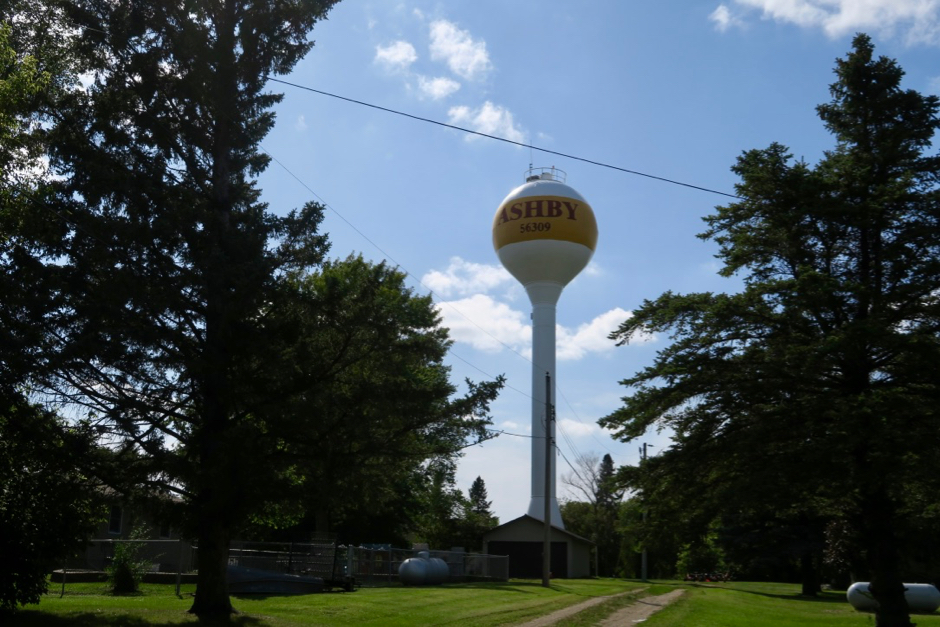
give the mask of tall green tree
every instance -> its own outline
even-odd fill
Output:
[[[478,552],[482,550],[483,540],[483,535],[488,531],[499,525],[499,520],[490,509],[491,503],[488,499],[485,482],[479,475],[473,482],[468,490],[468,494],[463,504],[461,515],[458,522],[459,546],[463,546],[467,551]]]
[[[458,394],[444,360],[451,343],[430,296],[418,296],[406,286],[406,274],[383,263],[372,264],[355,255],[343,260],[325,262],[320,269],[298,280],[300,297],[273,315],[299,335],[283,357],[295,372],[298,394],[285,398],[279,411],[287,421],[278,448],[291,465],[292,491],[282,500],[294,503],[295,514],[321,516],[321,531],[326,531],[326,521],[341,532],[357,517],[386,512],[380,527],[385,539],[399,539],[416,530],[422,517],[420,502],[428,484],[427,475],[439,475],[453,492],[453,464],[466,447],[490,438],[488,407],[502,386],[502,379],[476,384],[467,380],[465,394]]]
[[[488,516],[492,516],[491,508],[491,503],[488,499],[485,483],[480,475],[473,482],[468,491],[468,498],[470,505],[471,511],[477,514]]]
[[[634,390],[621,409],[601,421],[625,439],[639,437],[649,426],[669,427],[676,431],[674,449],[688,453],[685,471],[692,467],[695,451],[703,452],[704,479],[695,484],[714,503],[719,492],[740,487],[739,498],[758,492],[757,478],[774,473],[787,481],[784,506],[801,513],[840,511],[857,527],[871,573],[872,591],[879,603],[878,626],[910,625],[901,577],[899,529],[908,517],[931,511],[922,497],[936,489],[940,358],[940,190],[940,158],[926,153],[939,124],[939,98],[900,88],[903,72],[892,59],[874,57],[871,39],[859,34],[846,58],[837,61],[831,101],[817,111],[837,143],[815,167],[793,161],[786,148],[777,144],[744,153],[733,169],[742,179],[737,189],[742,200],[716,210],[703,237],[717,241],[723,276],[740,275],[746,284],[739,294],[665,294],[643,306],[612,335],[623,344],[639,331],[672,333],[673,341],[648,368],[623,382]],[[682,479],[664,466],[660,470],[677,484]]]
[[[27,324],[42,331],[29,372],[37,397],[68,405],[96,425],[147,486],[179,494],[185,503],[187,530],[198,540],[200,568],[193,613],[226,616],[232,611],[225,577],[229,538],[269,498],[264,485],[282,480],[288,469],[265,461],[276,449],[280,400],[295,392],[293,372],[278,367],[294,333],[269,316],[298,292],[287,278],[320,260],[327,245],[317,230],[321,211],[313,204],[284,218],[273,214],[260,200],[254,178],[268,163],[258,144],[275,122],[271,108],[281,97],[264,90],[269,76],[288,72],[313,45],[307,33],[331,8],[333,1],[112,2],[105,0],[48,1],[40,4],[62,10],[60,29],[76,60],[75,68],[94,78],[88,87],[63,90],[45,111],[45,136],[54,189],[36,205],[46,222],[57,224],[58,238],[35,239],[23,248],[32,261],[15,265],[16,279],[45,297],[46,311],[27,310]]]

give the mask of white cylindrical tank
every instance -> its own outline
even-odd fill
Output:
[[[418,552],[418,557],[410,558],[403,561],[398,570],[401,583],[405,585],[435,585],[443,583],[449,576],[449,568],[446,562],[439,558],[430,558],[427,551]]]
[[[427,583],[431,585],[435,585],[443,583],[449,577],[449,568],[446,562],[439,558],[430,558],[428,568]]]
[[[407,585],[424,585],[427,580],[428,560],[420,558],[410,558],[403,561],[399,567],[399,577],[402,584]]]
[[[940,607],[940,591],[934,586],[930,584],[911,584],[905,583],[905,599],[911,612],[922,613],[933,613]],[[855,582],[847,591],[846,595],[849,602],[856,610],[861,611],[874,612],[879,606],[869,589],[870,582]]]
[[[564,173],[554,168],[529,171],[524,184],[511,191],[499,206],[494,217],[492,231],[494,248],[502,264],[525,288],[532,306],[532,392],[531,497],[527,514],[540,520],[544,518],[545,498],[550,499],[551,524],[564,529],[556,497],[555,459],[546,459],[545,444],[546,372],[551,378],[551,397],[555,400],[556,305],[563,289],[589,262],[597,245],[598,231],[593,210],[583,196],[565,183]],[[546,464],[550,466],[550,485],[545,486]],[[549,436],[554,438],[554,423]]]

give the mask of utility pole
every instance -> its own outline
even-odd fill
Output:
[[[545,425],[545,450],[544,517],[543,562],[542,587],[550,588],[551,548],[551,505],[553,500],[551,492],[553,467],[551,454],[553,453],[552,433],[553,409],[551,399],[551,380],[550,373],[546,372],[545,378],[546,382]]]
[[[641,558],[641,577],[644,582],[646,582],[648,573],[647,566],[647,550],[645,544],[644,545]],[[647,460],[647,449],[649,445],[643,442],[643,446],[639,449],[641,458],[641,462]],[[643,526],[645,527],[647,516],[647,511],[646,504],[644,501],[643,505],[642,516]]]

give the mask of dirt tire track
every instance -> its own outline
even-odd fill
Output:
[[[570,606],[533,620],[519,625],[516,627],[547,627],[565,618],[569,617],[595,605],[599,604],[605,601],[627,595],[636,595],[641,593],[647,588],[642,588],[628,591],[614,595],[596,597],[575,605]]]
[[[605,627],[630,626],[647,618],[651,615],[677,599],[686,591],[682,589],[677,589],[665,594],[639,599],[633,604],[616,612],[599,623],[600,626]]]

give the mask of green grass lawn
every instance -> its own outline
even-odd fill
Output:
[[[507,583],[461,584],[422,588],[363,588],[353,593],[333,593],[297,596],[249,596],[233,598],[233,604],[241,613],[234,622],[244,626],[337,625],[434,625],[451,624],[490,626],[523,622],[596,596],[610,595],[645,586],[636,582],[601,579],[597,580],[555,580],[548,590],[535,581],[514,581]],[[159,625],[195,624],[197,619],[185,613],[192,603],[192,586],[183,586],[181,599],[175,596],[173,585],[144,585],[141,595],[116,597],[105,594],[101,584],[70,584],[64,597],[59,599],[59,589],[53,586],[38,606],[31,606],[19,612],[11,624],[24,626]]]
[[[815,598],[800,597],[798,584],[731,582],[727,583],[683,584],[669,582],[674,587],[686,588],[686,593],[678,601],[650,617],[643,625],[647,627],[751,627],[755,625],[773,627],[804,627],[808,626],[831,627],[853,626],[857,627],[874,626],[874,615],[857,612],[846,600],[845,591],[828,591]],[[917,615],[911,619],[921,627],[940,626],[940,614],[935,613],[930,615]]]
[[[662,594],[679,587],[687,591],[681,599],[644,622],[644,627],[662,627],[847,626],[863,627],[875,624],[871,615],[856,612],[845,600],[844,592],[825,593],[817,599],[801,598],[797,585],[765,583],[688,584],[664,580],[646,584],[633,580],[600,579],[596,580],[554,580],[550,589],[542,588],[539,582],[515,580],[507,583],[461,584],[422,588],[364,588],[352,593],[333,593],[301,596],[235,597],[232,602],[241,613],[233,622],[246,627],[306,625],[459,625],[482,626],[518,624],[597,596],[606,596],[647,587],[639,596]],[[43,627],[99,626],[127,626],[197,624],[197,620],[185,612],[192,603],[193,586],[183,586],[182,598],[176,597],[174,585],[144,584],[141,595],[116,597],[106,594],[101,584],[69,584],[65,598],[59,598],[59,589],[54,586],[38,606],[29,606],[4,624]],[[608,600],[558,624],[564,627],[591,626],[637,598],[633,595]],[[940,627],[940,614],[914,618],[920,627]]]

